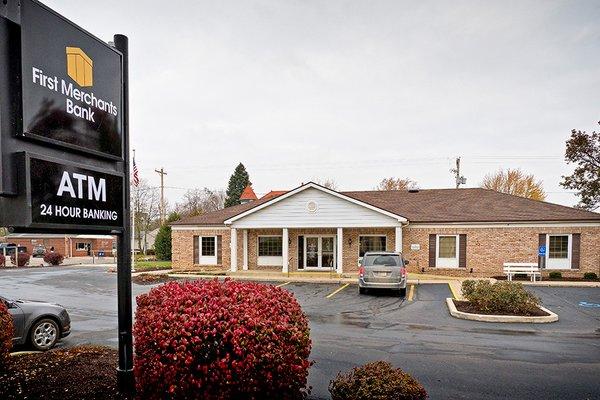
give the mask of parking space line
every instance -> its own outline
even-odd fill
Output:
[[[326,296],[326,298],[330,298],[334,296],[336,294],[343,290],[351,284],[347,283],[337,289],[333,292]]]
[[[276,287],[281,287],[287,285],[291,283],[289,280],[288,282],[286,282],[282,284],[276,285]]]
[[[408,301],[413,301],[414,294],[415,290],[415,286],[414,284],[410,286],[408,297]]]
[[[458,297],[457,293],[453,287],[452,283],[450,282],[448,282],[448,285],[454,299],[459,299],[459,295]]]

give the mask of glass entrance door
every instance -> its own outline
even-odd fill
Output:
[[[305,267],[311,268],[312,267],[314,268],[319,267],[319,237],[307,237],[305,241]]]
[[[336,243],[335,236],[306,236],[304,243],[304,268],[326,269],[328,270],[336,268]]]

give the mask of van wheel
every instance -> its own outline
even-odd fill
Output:
[[[404,289],[400,289],[398,293],[400,295],[398,296],[405,297],[406,297],[406,288],[402,288]]]
[[[359,294],[365,294],[367,293],[367,289],[359,286],[358,291],[359,289]]]

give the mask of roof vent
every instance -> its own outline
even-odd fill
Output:
[[[411,193],[418,193],[419,191],[419,189],[409,189],[408,192]]]

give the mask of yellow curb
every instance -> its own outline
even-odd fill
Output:
[[[452,294],[454,299],[461,299],[461,295],[460,297],[457,291],[453,286],[453,283],[455,282],[448,282],[448,285],[450,290]]]
[[[408,297],[408,301],[413,301],[414,294],[415,290],[415,285],[411,285],[410,288]]]
[[[345,284],[333,292],[326,296],[326,298],[330,298],[334,296],[336,294],[343,290],[350,285],[347,283]]]
[[[292,282],[287,281],[289,282],[286,282],[282,284],[276,285],[276,287],[281,287],[289,284]]]

